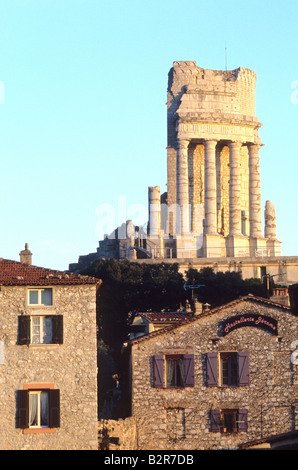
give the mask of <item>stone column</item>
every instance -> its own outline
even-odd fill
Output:
[[[160,190],[160,186],[154,187],[148,187],[148,195],[149,217],[149,234],[150,238],[159,238],[161,230],[161,211]]]
[[[268,200],[267,199],[265,206],[265,238],[274,239],[276,239],[276,219],[275,208],[272,202]]]
[[[189,189],[188,166],[188,151],[189,141],[185,140],[179,140],[177,143],[177,204],[180,209],[180,218],[178,213],[176,216],[176,227],[177,233],[182,235],[189,234],[190,230],[189,209]]]
[[[207,140],[204,142],[205,152],[205,234],[217,234],[217,220],[216,179],[216,149],[217,141],[211,140]]]
[[[240,196],[241,192],[241,184],[240,161],[240,151],[242,146],[242,142],[232,142],[229,144],[230,160],[230,176],[229,199],[229,235],[234,236],[241,235],[241,200]]]
[[[250,236],[256,238],[262,237],[262,228],[261,205],[261,195],[260,174],[259,153],[260,145],[252,144],[248,145],[249,157],[249,212],[250,232]]]

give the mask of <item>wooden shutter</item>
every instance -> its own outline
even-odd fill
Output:
[[[55,428],[60,427],[60,390],[58,389],[50,389],[49,392],[49,427],[51,428]]]
[[[239,409],[238,414],[238,432],[247,432],[248,425],[247,422],[248,411],[245,409]]]
[[[63,315],[56,315],[52,316],[52,343],[55,344],[63,344]]]
[[[184,383],[185,387],[193,387],[194,385],[194,355],[185,355],[184,354],[183,359],[185,374],[185,378]]]
[[[153,386],[156,387],[164,387],[164,359],[162,355],[157,355],[159,356],[153,356]]]
[[[29,407],[28,390],[18,390],[17,397],[18,401],[17,420],[17,427],[23,429],[28,428],[29,426]]]
[[[209,353],[205,356],[207,356],[207,385],[208,387],[217,386],[218,384],[217,364],[218,360],[218,354],[216,353]]]
[[[30,344],[30,316],[28,315],[23,315],[18,317],[19,329],[19,345],[26,345]]]
[[[211,432],[220,432],[220,410],[216,409],[212,410],[211,410],[210,414],[211,424]]]
[[[248,352],[239,352],[238,355],[238,385],[241,386],[245,386],[249,385],[249,356]]]

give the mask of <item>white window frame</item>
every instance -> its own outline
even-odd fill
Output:
[[[30,317],[30,344],[36,345],[37,344],[52,344],[53,337],[53,333],[52,316],[42,315],[34,315]],[[47,336],[51,338],[49,342],[45,342],[44,340],[45,336],[45,320],[50,318],[51,322],[51,335]],[[37,335],[33,330],[34,326],[34,319],[39,319],[39,339],[38,343],[33,341],[34,336],[38,336]]]
[[[30,397],[34,395],[37,395],[37,424],[31,426],[29,422],[29,428],[32,429],[49,428],[49,392],[46,390],[29,390],[29,411],[30,409]],[[42,392],[43,392],[47,393],[48,397],[48,408],[47,412],[48,414],[47,418],[48,420],[48,424],[46,425],[41,425],[41,396]],[[30,410],[29,413],[30,415]]]
[[[49,307],[53,305],[53,290],[51,287],[47,287],[45,288],[29,288],[28,291],[28,298],[27,298],[29,307],[30,306],[40,306]],[[42,303],[42,292],[46,291],[44,290],[50,290],[51,292],[51,302],[50,304],[46,304]],[[38,298],[37,303],[30,303],[30,293],[32,292],[37,292]]]

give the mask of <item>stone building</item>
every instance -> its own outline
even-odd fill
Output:
[[[80,271],[99,258],[133,259],[139,262],[178,261],[183,272],[190,262],[199,269],[207,265],[221,271],[237,270],[242,272],[243,278],[261,277],[267,274],[276,276],[275,281],[288,285],[298,281],[298,257],[283,257],[281,251],[281,243],[277,238],[276,215],[272,201],[266,201],[265,208],[261,208],[261,189],[260,158],[263,145],[259,136],[259,130],[262,125],[255,115],[255,100],[256,72],[242,67],[231,71],[210,70],[199,67],[194,61],[175,61],[168,75],[167,100],[167,192],[161,195],[160,186],[148,187],[148,217],[147,230],[134,226],[133,221],[129,220],[110,234],[106,234],[100,242],[96,252],[80,257],[78,262],[70,265],[72,271]]]
[[[0,331],[0,449],[5,450],[72,450],[97,449],[97,349],[96,326],[96,291],[99,280],[74,274],[37,267],[31,265],[31,253],[27,246],[20,254],[22,262],[0,259],[0,304],[1,308]]]
[[[249,295],[212,310],[207,310],[180,323],[133,339],[127,343],[125,352],[129,358],[129,387],[131,403],[130,425],[137,436],[136,449],[180,450],[235,449],[246,443],[261,440],[269,436],[291,433],[298,428],[298,327],[297,318],[288,306]]]

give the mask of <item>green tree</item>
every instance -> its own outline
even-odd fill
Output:
[[[129,328],[129,320],[138,312],[144,311],[177,310],[185,300],[185,293],[183,289],[184,280],[178,269],[178,264],[166,263],[151,264],[130,262],[126,260],[118,261],[114,259],[103,259],[97,261],[83,273],[102,279],[102,284],[98,290],[97,319],[99,336],[118,356],[123,342],[127,339]]]
[[[209,303],[213,307],[221,305],[243,296],[250,294],[261,297],[267,297],[267,292],[261,280],[257,279],[253,279],[243,280],[240,273],[236,272],[221,272],[215,273],[212,268],[207,267],[200,270],[190,269],[186,272],[186,283],[192,285],[199,285],[203,286],[195,290],[198,300],[204,303]]]
[[[221,272],[215,273],[212,268],[204,268],[199,271],[195,269],[189,269],[185,274],[185,278],[179,271],[179,265],[175,263],[139,263],[126,260],[118,261],[112,258],[98,260],[83,273],[102,279],[102,284],[98,291],[97,318],[99,337],[118,357],[123,343],[127,340],[129,329],[129,322],[136,313],[144,311],[175,311],[185,304],[186,298],[191,299],[191,291],[184,291],[184,284],[199,285],[204,285],[193,292],[202,303],[209,303],[213,308],[250,293],[260,297],[266,297],[266,290],[259,279],[242,280],[240,273],[232,272]]]

